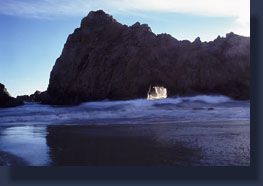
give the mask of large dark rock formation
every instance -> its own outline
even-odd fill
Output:
[[[51,74],[48,89],[43,103],[56,104],[75,104],[83,101],[100,100],[107,98],[112,99],[123,99],[146,98],[149,87],[158,85],[167,88],[168,92],[168,96],[175,95],[216,94],[221,94],[229,96],[235,99],[249,99],[249,88],[250,80],[249,76],[250,60],[250,38],[237,35],[233,33],[227,34],[225,38],[219,37],[211,42],[201,42],[199,37],[192,43],[186,40],[179,41],[168,34],[163,34],[155,35],[146,24],[135,23],[134,25],[129,27],[119,23],[109,15],[101,11],[91,12],[81,22],[81,26],[74,31],[68,38],[61,55],[57,60]]]
[[[23,102],[23,101],[16,99],[12,97],[11,96],[6,89],[4,85],[0,83],[0,107],[13,107],[25,104]]]

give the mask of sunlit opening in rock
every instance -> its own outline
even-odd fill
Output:
[[[163,99],[167,98],[167,89],[163,87],[155,86],[152,87],[151,85],[147,94],[147,98],[148,100],[159,99]]]

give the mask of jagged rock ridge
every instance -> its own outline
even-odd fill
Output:
[[[225,38],[219,37],[211,42],[201,42],[199,37],[192,43],[186,40],[179,41],[168,34],[163,34],[155,35],[148,25],[137,23],[129,27],[119,23],[109,15],[100,10],[90,12],[87,17],[82,19],[80,28],[75,29],[74,33],[69,36],[63,50],[62,54],[56,61],[51,73],[48,89],[44,96],[43,103],[54,104],[75,104],[86,101],[102,100],[106,98],[119,100],[123,99],[146,98],[149,87],[159,85],[168,89],[168,96],[177,95],[214,94],[221,94],[229,96],[235,99],[249,99],[249,88],[250,80],[249,76],[250,60],[250,38],[237,35],[233,33],[227,34]]]
[[[37,90],[36,90],[34,94],[29,95],[25,95],[17,96],[17,99],[22,101],[31,102],[41,102],[41,96],[42,92],[41,92]]]

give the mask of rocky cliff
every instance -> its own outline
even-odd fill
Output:
[[[74,33],[69,36],[60,57],[56,61],[51,73],[48,89],[44,96],[43,103],[54,104],[76,104],[85,101],[103,100],[105,98],[118,100],[123,99],[146,98],[150,86],[162,86],[167,88],[168,96],[179,95],[212,94],[222,94],[237,99],[249,99],[249,88],[250,80],[249,76],[250,62],[250,38],[237,35],[233,33],[226,34],[226,37],[219,37],[213,41],[209,42],[201,42],[199,37],[193,42],[185,41],[179,41],[168,34],[161,34],[157,35],[153,33],[148,25],[137,23],[129,27],[119,23],[109,15],[100,10],[90,12],[87,17],[82,19],[80,28],[75,29]]]
[[[0,83],[0,108],[3,107],[13,107],[21,105],[25,104],[23,102],[23,101],[16,99],[12,97],[11,96],[6,89],[4,85]]]

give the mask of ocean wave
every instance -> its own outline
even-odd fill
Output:
[[[223,119],[231,120],[232,119],[249,119],[250,116],[249,101],[235,101],[225,96],[198,95],[199,96],[187,97],[180,97],[161,99],[156,100],[138,99],[123,101],[111,101],[107,100],[95,102],[88,102],[75,106],[68,107],[58,106],[43,105],[36,103],[30,103],[20,107],[5,109],[1,109],[0,116],[0,125],[13,125],[20,124],[35,125],[70,124],[119,124],[132,123],[136,124],[141,123],[154,123],[162,121],[190,121],[194,120],[199,121]]]

